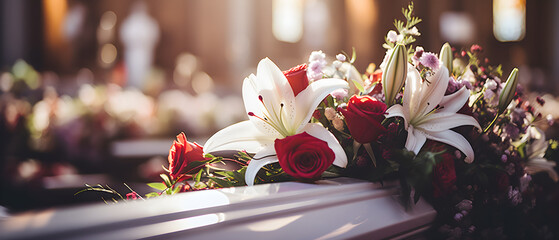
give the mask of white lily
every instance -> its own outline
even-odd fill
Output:
[[[447,68],[441,63],[438,71],[423,81],[418,71],[412,65],[408,63],[408,73],[405,84],[403,100],[403,105],[394,105],[387,110],[387,117],[394,117],[398,116],[403,118],[405,122],[405,127],[408,132],[405,148],[417,154],[427,140],[425,139],[430,139],[448,144],[455,147],[461,151],[466,155],[465,161],[471,163],[474,158],[474,152],[468,141],[461,135],[451,130],[451,128],[464,125],[471,125],[480,129],[480,125],[473,117],[457,113],[463,106],[469,98],[470,92],[464,87],[450,95],[444,96],[449,80],[449,74]]]
[[[533,126],[531,126],[527,129],[527,133],[520,142],[526,142],[532,138],[532,142],[527,144],[526,151],[527,160],[525,168],[526,173],[530,174],[534,174],[538,172],[547,172],[550,177],[556,182],[559,181],[559,177],[557,173],[554,169],[557,163],[547,160],[544,156],[546,151],[548,147],[548,142],[546,141],[545,134],[542,130]]]
[[[334,166],[345,167],[347,163],[347,158],[337,139],[326,129],[321,124],[309,123],[311,117],[318,104],[331,92],[340,88],[348,88],[348,83],[340,79],[323,79],[310,83],[306,88],[295,96],[289,82],[280,69],[270,60],[266,58],[259,62],[257,69],[257,75],[252,74],[243,81],[243,98],[247,114],[249,115],[249,120],[232,125],[221,130],[208,139],[204,147],[205,153],[214,153],[220,151],[244,151],[255,154],[247,168],[245,179],[247,185],[253,185],[257,172],[264,166],[271,163],[278,162],[274,146],[275,140],[305,132],[326,142],[335,154]]]

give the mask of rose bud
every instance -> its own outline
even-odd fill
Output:
[[[168,159],[169,163],[169,172],[172,179],[176,179],[192,170],[193,169],[188,169],[188,164],[195,161],[203,161],[208,159],[203,156],[203,147],[196,143],[188,142],[184,133],[180,133],[177,137],[169,151]]]
[[[333,164],[335,158],[335,154],[325,141],[312,136],[305,132],[295,135],[286,137],[282,139],[276,139],[274,144],[277,156],[281,167],[286,173],[298,179],[305,180],[315,180],[319,178],[325,170]]]
[[[309,85],[309,81],[307,75],[307,66],[306,64],[302,64],[283,72],[289,83],[290,84],[294,94],[296,96],[302,91]]]
[[[381,124],[385,117],[384,117],[387,107],[384,103],[370,96],[360,96],[354,95],[349,101],[346,109],[340,109],[345,118],[347,125],[352,136],[357,143],[365,144],[376,140],[380,134],[384,133],[386,130]]]

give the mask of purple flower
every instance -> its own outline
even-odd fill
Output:
[[[512,204],[516,206],[522,202],[522,197],[520,192],[517,188],[513,188],[511,185],[509,188],[508,195],[508,197],[511,201]]]
[[[445,94],[446,95],[452,94],[453,93],[459,90],[462,86],[462,84],[452,77],[450,77],[447,88]]]
[[[526,174],[520,178],[520,191],[523,192],[527,189],[532,179],[530,175]]]
[[[472,201],[467,199],[465,199],[456,205],[456,208],[461,211],[470,211],[472,208]]]
[[[506,163],[508,159],[507,155],[505,154],[504,153],[501,157],[501,161],[504,163]]]
[[[336,98],[338,100],[342,100],[346,97],[348,96],[348,90],[346,89],[339,89],[337,90],[336,90],[331,93],[332,97]]]
[[[514,108],[514,109],[511,114],[511,121],[514,123],[519,124],[523,124],[526,117],[525,110],[524,110],[520,108]]]
[[[424,52],[419,60],[420,60],[420,63],[426,67],[428,67],[430,68],[434,71],[438,70],[439,66],[439,60],[435,54],[428,52]]]
[[[516,139],[519,137],[520,131],[518,127],[513,123],[508,123],[503,129],[506,136],[510,137],[512,139]]]

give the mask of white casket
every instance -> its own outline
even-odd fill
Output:
[[[291,182],[264,184],[251,187],[241,187],[183,193],[173,196],[108,205],[102,204],[21,214],[0,221],[0,239],[139,239],[144,238],[167,239],[360,239],[405,238],[426,230],[435,217],[436,213],[431,206],[422,200],[407,210],[400,202],[397,184],[384,185],[347,178],[339,178],[331,180],[324,180],[316,184],[310,184]]]

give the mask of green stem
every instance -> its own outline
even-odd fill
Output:
[[[487,127],[483,132],[484,133],[488,131],[493,125],[496,121],[497,119],[500,115],[501,114],[497,114],[490,124]]]

